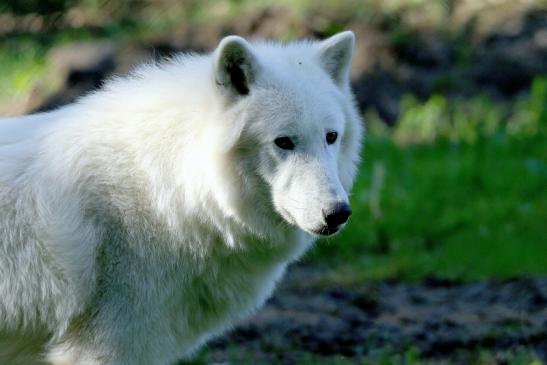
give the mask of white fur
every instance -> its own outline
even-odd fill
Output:
[[[343,32],[323,42],[271,43],[250,43],[237,36],[226,37],[212,54],[203,56],[183,55],[163,64],[141,66],[130,77],[110,80],[102,89],[69,106],[47,113],[0,120],[0,364],[169,364],[179,358],[191,355],[199,346],[263,304],[283,274],[288,263],[300,257],[311,244],[318,227],[324,224],[323,215],[334,203],[346,200],[356,173],[362,128],[347,81],[353,50],[353,33]],[[296,143],[293,151],[282,150],[272,142],[279,136],[290,136]],[[338,131],[339,139],[332,145],[325,144],[325,132]]]

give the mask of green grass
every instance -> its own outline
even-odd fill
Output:
[[[405,277],[411,279],[433,274],[445,277],[470,279],[488,276],[507,277],[530,274],[547,274],[547,226],[547,175],[546,148],[543,140],[537,139],[514,140],[504,135],[483,139],[475,145],[453,145],[445,143],[401,149],[389,140],[371,137],[367,142],[366,161],[352,199],[354,214],[346,230],[331,242],[321,244],[316,255],[325,257],[352,258],[373,276]],[[370,195],[374,171],[386,171],[378,197]],[[374,199],[379,199],[379,211],[375,218],[371,204]]]
[[[0,77],[0,103],[7,103],[8,100],[16,98],[21,95],[28,95],[36,80],[42,78],[45,70],[44,61],[44,49],[38,46],[35,42],[27,40],[19,40],[17,41],[4,41],[0,46]]]
[[[455,137],[460,126],[454,120],[479,118],[475,115],[455,114],[433,127],[435,138],[422,138],[424,134],[411,128],[406,130],[403,123],[392,133],[372,133],[365,143],[364,162],[352,196],[353,215],[346,229],[332,240],[320,243],[309,259],[336,261],[342,278],[349,280],[396,278],[412,280],[432,275],[450,279],[467,280],[489,277],[505,278],[518,276],[547,274],[547,157],[546,128],[547,83],[546,79],[537,79],[530,97],[519,102],[520,108],[500,121],[492,128],[484,128],[484,123],[477,123],[474,128],[482,130],[469,139]],[[417,114],[411,118],[420,119],[420,110],[413,110],[402,114],[402,120],[409,119],[408,113]],[[416,135],[402,138],[406,145],[396,143],[403,133]],[[468,122],[460,135],[469,135]],[[425,103],[414,108],[424,108]],[[527,128],[519,128],[517,122]]]

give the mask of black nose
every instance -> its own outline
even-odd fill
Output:
[[[350,207],[347,203],[343,202],[341,203],[337,203],[331,211],[324,212],[325,223],[326,222],[329,228],[335,228],[347,221],[352,212]]]

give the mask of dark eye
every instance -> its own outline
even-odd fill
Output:
[[[274,143],[280,148],[286,150],[290,150],[294,149],[295,146],[291,139],[288,137],[279,137],[274,140]]]
[[[337,132],[328,132],[326,135],[326,141],[328,144],[332,144],[337,140],[337,136],[338,136]]]

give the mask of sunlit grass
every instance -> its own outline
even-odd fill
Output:
[[[45,70],[44,53],[44,49],[38,46],[35,42],[18,40],[17,42],[3,42],[0,46],[0,105],[4,105],[21,97],[26,98],[30,93],[37,80],[41,79],[44,75]]]

